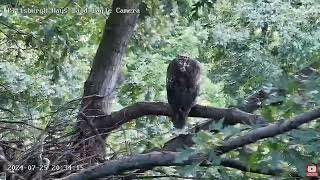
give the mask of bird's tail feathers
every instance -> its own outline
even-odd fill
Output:
[[[172,121],[175,128],[179,129],[183,129],[186,123],[186,115],[184,113],[180,112],[176,113],[175,113],[172,118]]]

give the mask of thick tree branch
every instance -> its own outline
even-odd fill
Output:
[[[240,103],[236,108],[240,109],[242,111],[249,113],[251,113],[259,109],[264,101],[268,99],[273,94],[280,94],[281,90],[277,89],[272,90],[267,92],[267,91],[263,90],[263,89],[259,91],[246,98],[244,102]],[[180,135],[172,139],[166,143],[163,149],[169,151],[176,151],[185,147],[186,146],[192,146],[194,143],[192,139],[193,135],[194,134],[180,134]],[[192,132],[196,132],[200,130],[208,130],[214,119],[212,119],[208,121],[198,125],[194,127]],[[259,117],[255,124],[267,125],[267,123],[263,118]],[[224,124],[231,124],[229,123],[225,121]]]
[[[129,106],[119,111],[114,112],[109,115],[95,116],[93,121],[96,126],[101,134],[109,132],[118,128],[123,124],[135,119],[148,115],[153,115],[172,116],[172,111],[167,103],[159,102],[140,102]],[[197,105],[192,108],[192,109],[189,115],[191,117],[197,117],[208,118],[218,121],[216,120],[224,119],[224,124],[234,124],[238,123],[247,124],[261,124],[265,125],[266,123],[260,116],[242,111],[236,108],[216,108],[207,106]],[[184,137],[178,136],[175,140],[171,141],[166,144],[166,150],[174,151],[178,148],[187,145],[191,146],[193,142],[192,141],[192,135],[180,135]],[[108,135],[104,134],[103,138]]]
[[[155,151],[149,153],[136,155],[131,157],[127,157],[119,160],[115,160],[109,161],[105,163],[94,166],[75,174],[69,176],[62,179],[63,180],[92,180],[97,178],[101,178],[113,175],[118,175],[126,171],[138,169],[143,169],[151,167],[160,166],[182,166],[189,165],[195,162],[200,162],[206,160],[206,157],[199,155],[194,156],[183,162],[176,162],[175,159],[179,153],[177,152],[164,151],[162,152]],[[283,171],[277,169],[271,170],[262,170],[258,168],[253,168],[251,169],[244,165],[242,162],[234,160],[223,159],[221,162],[221,165],[227,167],[238,169],[242,171],[270,175],[277,175]],[[204,166],[210,165],[207,163],[203,163]]]
[[[125,108],[119,111],[111,113],[111,115],[98,116],[94,118],[95,123],[100,130],[100,133],[107,132],[119,128],[123,124],[143,116],[150,115],[154,115],[171,116],[172,112],[168,104],[161,102],[139,102]],[[210,118],[216,120],[224,119],[227,124],[234,124],[238,123],[249,124],[258,124],[264,121],[257,115],[252,114],[241,111],[235,108],[216,108],[207,106],[197,105],[192,108],[192,109],[189,115],[191,117],[195,117]]]
[[[242,111],[249,113],[251,113],[255,111],[261,107],[262,102],[269,98],[270,94],[274,92],[266,92],[265,90],[261,90],[257,92],[248,97],[245,101],[236,107]],[[180,135],[172,139],[165,144],[164,149],[164,150],[173,151],[177,151],[177,150],[182,148],[185,146],[191,146],[194,144],[192,140],[193,134],[189,134],[185,135],[186,134],[180,134]],[[208,130],[214,119],[212,119],[208,121],[198,125],[194,127],[192,132],[197,132],[200,130]],[[259,118],[257,122],[256,120],[256,124],[266,125],[268,123],[260,117]],[[227,122],[226,122],[223,124],[231,124]]]
[[[217,148],[218,153],[221,154],[226,153],[237,148],[242,147],[248,144],[250,144],[262,139],[279,135],[297,128],[303,124],[307,123],[320,117],[320,109],[317,109],[301,114],[290,120],[284,121],[280,121],[275,124],[274,124],[264,127],[259,128],[252,131],[245,135],[227,140],[223,145]]]

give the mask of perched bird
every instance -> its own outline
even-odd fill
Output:
[[[195,105],[196,99],[199,93],[199,87],[201,71],[201,67],[199,62],[186,56],[179,56],[171,61],[168,67],[167,72],[166,84],[167,92],[167,98],[171,108],[173,112],[172,121],[175,128],[180,129],[184,127],[186,123],[186,119],[192,107]]]

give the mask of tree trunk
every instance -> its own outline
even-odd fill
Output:
[[[127,9],[138,9],[139,3],[135,0],[113,0],[112,12],[107,20],[102,38],[94,59],[90,74],[84,85],[84,93],[79,114],[79,121],[77,124],[77,134],[74,139],[73,146],[75,152],[73,153],[77,158],[86,159],[87,166],[99,161],[103,161],[105,156],[105,143],[106,135],[100,135],[99,127],[96,127],[96,122],[92,121],[92,116],[95,116],[109,114],[111,110],[111,106],[115,95],[115,90],[119,84],[118,80],[120,75],[123,55],[126,51],[128,42],[134,30],[138,17],[138,13],[123,13],[125,14],[116,13],[116,8]]]

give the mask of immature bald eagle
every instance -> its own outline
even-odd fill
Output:
[[[198,61],[185,56],[179,56],[170,63],[167,70],[167,78],[166,82],[167,92],[167,98],[171,108],[173,112],[172,121],[175,128],[181,129],[185,126],[187,117],[191,109],[195,104],[196,98],[199,93],[199,85],[201,70],[200,64]]]

